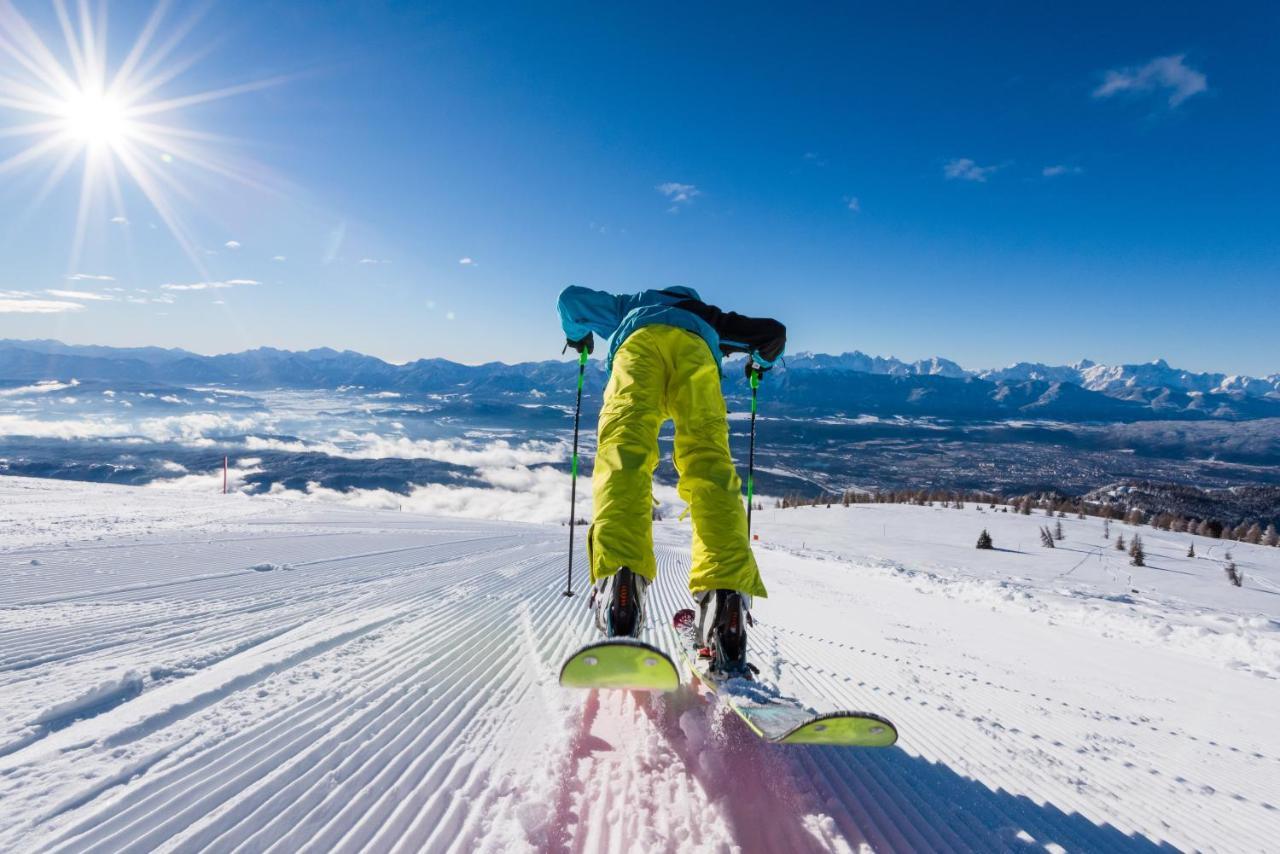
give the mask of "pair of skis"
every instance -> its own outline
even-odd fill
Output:
[[[869,747],[888,747],[897,741],[897,730],[889,720],[869,712],[841,711],[821,714],[746,676],[731,676],[714,671],[711,660],[699,656],[695,626],[696,614],[686,608],[676,613],[672,622],[679,641],[680,656],[700,682],[722,699],[756,735],[770,742],[785,744],[818,744]],[[679,668],[665,652],[645,642],[628,638],[613,638],[590,643],[573,653],[562,665],[559,684],[566,687],[674,692],[681,683]]]

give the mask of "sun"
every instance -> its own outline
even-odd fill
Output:
[[[83,174],[70,265],[75,267],[94,205],[104,198],[114,217],[125,219],[125,181],[139,192],[198,268],[198,243],[183,225],[176,199],[195,197],[190,183],[200,172],[221,182],[227,179],[258,190],[265,187],[253,164],[238,161],[226,154],[226,138],[185,125],[182,114],[194,106],[282,83],[287,77],[258,80],[189,94],[171,91],[196,64],[203,52],[182,49],[207,5],[199,8],[165,32],[169,0],[159,0],[128,50],[109,51],[105,0],[56,0],[52,3],[64,44],[47,43],[36,28],[7,0],[0,0],[0,144],[7,148],[13,139],[30,141],[11,153],[0,147],[0,181],[7,173],[48,168],[47,176],[28,204],[34,209],[78,163]],[[108,56],[123,57],[113,67]]]
[[[124,106],[118,99],[107,93],[99,91],[76,92],[62,104],[60,110],[66,134],[90,147],[115,147],[135,134]]]

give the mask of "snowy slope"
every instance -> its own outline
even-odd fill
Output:
[[[757,513],[758,553],[772,596],[757,604],[756,658],[764,677],[821,709],[862,707],[892,717],[903,734],[898,749],[866,751],[766,746],[691,689],[664,697],[563,691],[554,682],[559,659],[590,635],[583,597],[562,597],[564,527],[448,519],[311,504],[8,478],[0,481],[0,850],[110,851],[549,850],[912,850],[1267,850],[1280,835],[1280,737],[1273,724],[1280,697],[1280,550],[1232,544],[1246,586],[1229,588],[1221,572],[1222,543],[1195,538],[1200,559],[1183,558],[1189,537],[1143,530],[1151,567],[1135,570],[1102,539],[1100,522],[1063,520],[1068,537],[1050,552],[1034,535],[1045,517],[890,505],[774,510]],[[666,522],[657,533],[661,574],[652,609],[664,621],[685,599],[687,528]],[[971,548],[982,526],[1005,552]],[[652,641],[671,644],[662,625],[649,629]]]

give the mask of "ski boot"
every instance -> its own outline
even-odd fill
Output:
[[[700,657],[710,659],[710,669],[724,675],[751,678],[751,674],[759,671],[747,662],[747,628],[755,624],[749,612],[751,595],[733,590],[719,589],[700,592],[696,597],[699,607],[697,638]]]
[[[600,631],[607,637],[639,637],[646,617],[645,602],[648,580],[623,566],[614,574],[600,579],[593,588],[589,605],[595,609],[595,622]]]

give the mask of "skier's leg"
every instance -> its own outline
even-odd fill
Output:
[[[652,332],[665,327],[653,326],[639,329],[627,338],[615,355],[599,419],[597,448],[592,479],[594,508],[590,550],[592,581],[613,574],[622,566],[651,581],[656,573],[652,533],[652,476],[658,462],[658,434],[662,419],[662,395],[667,371]]]
[[[662,327],[670,331],[668,347],[673,369],[667,385],[667,407],[675,423],[674,461],[679,475],[678,491],[690,508],[693,526],[690,590],[694,593],[715,589],[734,590],[762,598],[767,595],[748,541],[746,515],[741,496],[741,484],[729,450],[727,412],[721,388],[719,366],[702,338],[684,330]]]

